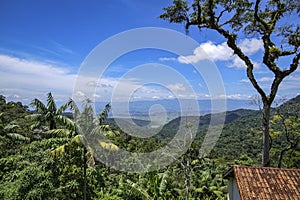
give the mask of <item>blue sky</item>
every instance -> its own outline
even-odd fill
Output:
[[[84,88],[80,91],[73,90],[79,75],[82,64],[97,45],[115,35],[134,28],[153,27],[168,28],[186,34],[183,25],[177,24],[171,24],[158,18],[162,12],[162,8],[172,4],[171,0],[162,1],[158,0],[147,1],[137,0],[87,0],[42,0],[0,0],[0,93],[10,100],[28,103],[34,98],[45,99],[47,93],[51,91],[58,101],[64,101],[73,96],[88,96]],[[244,66],[239,59],[232,55],[231,50],[226,46],[224,39],[213,32],[205,30],[200,31],[192,27],[187,37],[191,37],[200,44],[185,55],[180,55],[156,49],[146,49],[130,52],[113,61],[99,80],[92,82],[86,77],[86,84],[94,88],[93,98],[98,101],[109,101],[114,91],[119,91],[117,96],[119,101],[134,100],[180,98],[195,98],[200,99],[215,98],[248,99],[256,93],[247,79]],[[256,68],[256,77],[267,91],[272,77],[261,63],[262,45],[260,39],[243,37],[239,39],[239,44],[254,61]],[[193,68],[193,64],[205,63],[209,55],[210,62],[214,64],[220,75],[226,92],[220,96],[212,95],[205,79]],[[290,98],[300,94],[300,74],[299,70],[281,85],[279,95]],[[203,48],[207,54],[201,53]],[[118,87],[121,81],[123,87]],[[107,51],[114,51],[113,47]],[[160,77],[162,81],[156,81]]]

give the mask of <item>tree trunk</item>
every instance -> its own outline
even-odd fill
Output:
[[[280,153],[279,160],[278,158],[278,163],[277,167],[280,168],[282,167],[282,163],[283,157],[286,151],[288,151],[288,149],[283,149]]]
[[[264,103],[263,108],[263,142],[262,159],[262,165],[265,167],[269,167],[270,165],[270,158],[269,154],[270,150],[270,137],[269,130],[270,114],[270,110],[271,106],[269,102],[262,102]]]
[[[49,129],[52,130],[56,129],[56,124],[54,120],[50,120],[50,122]]]
[[[87,159],[86,157],[87,151],[85,147],[82,148],[84,148],[83,155],[83,176],[84,180],[83,189],[83,200],[86,200],[87,198],[87,172],[86,174],[87,170]]]

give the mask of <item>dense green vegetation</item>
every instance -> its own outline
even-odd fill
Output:
[[[261,125],[261,111],[245,110],[239,110],[227,112],[223,132],[211,154],[203,158],[199,151],[212,115],[201,116],[198,133],[196,138],[186,153],[169,166],[163,169],[146,173],[136,173],[120,172],[106,166],[94,158],[94,149],[83,141],[92,134],[104,135],[95,143],[104,146],[110,151],[117,151],[121,148],[131,152],[150,152],[166,144],[176,133],[181,118],[175,119],[167,124],[158,135],[148,139],[135,138],[123,132],[106,118],[110,108],[108,104],[98,116],[94,117],[90,100],[85,102],[83,109],[78,109],[72,100],[70,100],[57,109],[53,96],[49,93],[46,105],[34,98],[31,105],[35,110],[30,112],[28,107],[19,102],[6,102],[5,97],[0,96],[0,199],[10,200],[19,199],[135,199],[226,199],[226,181],[222,177],[228,168],[227,164],[258,165],[261,161],[262,138]],[[271,155],[272,166],[300,168],[300,154],[299,137],[300,123],[299,119],[300,103],[300,95],[272,110],[271,137],[272,144]],[[76,118],[68,117],[63,113],[67,109],[71,110]],[[218,120],[212,124],[218,126]],[[91,134],[81,134],[86,131]],[[114,143],[109,142],[105,137]],[[83,125],[88,123],[88,127]]]

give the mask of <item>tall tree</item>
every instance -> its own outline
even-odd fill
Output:
[[[73,100],[70,100],[61,106],[62,107],[57,108],[56,104],[51,92],[47,94],[47,105],[46,105],[41,101],[38,99],[34,99],[31,103],[30,105],[35,108],[35,113],[31,114],[26,117],[31,120],[37,122],[31,128],[35,128],[39,127],[44,124],[48,124],[49,130],[52,130],[57,128],[57,124],[62,122],[65,126],[69,121],[69,124],[71,124],[69,118],[63,115],[63,112],[71,105],[72,101]]]
[[[83,152],[82,156],[83,164],[83,199],[86,200],[88,195],[87,174],[87,167],[95,165],[94,156],[94,150],[87,140],[91,141],[90,137],[97,135],[103,134],[104,136],[104,132],[111,134],[117,133],[110,129],[109,125],[104,123],[107,119],[108,113],[111,108],[108,103],[96,119],[94,116],[94,112],[93,108],[89,99],[84,102],[82,113],[74,101],[70,100],[69,104],[71,107],[75,120],[67,124],[66,128],[63,127],[47,131],[48,134],[60,136],[65,136],[70,138],[70,141],[60,146],[52,151],[51,154],[54,157],[60,156],[65,154],[67,149],[76,149],[77,147],[81,147]],[[97,141],[103,148],[107,148],[113,150],[118,150],[118,147],[112,143],[103,141]]]
[[[270,108],[276,96],[279,86],[283,80],[298,68],[300,55],[299,53],[300,37],[300,28],[299,21],[292,21],[284,18],[293,15],[299,17],[300,10],[299,1],[289,0],[270,0],[261,2],[261,0],[194,0],[191,6],[188,1],[180,0],[174,0],[172,6],[164,8],[165,13],[159,17],[165,19],[173,23],[184,23],[187,30],[192,26],[196,26],[200,29],[210,29],[215,31],[221,35],[226,39],[228,45],[233,51],[245,64],[247,68],[247,76],[253,86],[259,94],[263,103],[263,139],[262,166],[270,166],[270,158],[269,154],[270,148]],[[238,39],[245,36],[257,36],[262,40],[264,49],[262,56],[263,63],[268,70],[273,73],[274,77],[270,86],[270,90],[266,91],[258,82],[254,72],[254,62],[237,44]],[[289,61],[288,66],[280,66],[282,60]]]

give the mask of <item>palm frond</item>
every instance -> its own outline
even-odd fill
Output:
[[[39,118],[42,118],[43,115],[42,115],[38,113],[34,114],[30,114],[25,116],[25,119],[32,121],[36,121],[41,119]]]
[[[46,131],[46,134],[53,136],[62,137],[69,137],[71,134],[73,132],[68,129],[63,129],[63,128],[61,129],[55,129]]]
[[[26,137],[20,134],[16,133],[8,133],[7,136],[12,139],[20,141],[24,141],[29,142],[30,140],[30,138],[28,137]]]
[[[51,92],[49,92],[47,98],[47,107],[48,111],[52,112],[56,112],[57,108],[56,109],[56,104]]]
[[[55,149],[51,151],[50,157],[51,156],[56,157],[64,155],[66,151],[66,148],[71,147],[73,145],[80,145],[84,144],[82,142],[81,136],[82,137],[81,135],[76,135],[78,136],[73,137],[70,142],[66,143],[67,144],[62,145]]]
[[[70,104],[70,108],[73,112],[75,119],[77,116],[78,114],[79,116],[80,112],[80,111],[77,105],[74,100],[70,98],[69,100]]]
[[[70,142],[70,144],[83,145],[83,138],[82,137],[84,136],[80,135],[76,135],[75,138],[74,136]]]
[[[67,117],[62,115],[57,115],[54,117],[56,121],[62,124],[68,128],[68,129],[73,130],[75,129],[75,125],[74,121]]]
[[[94,127],[91,133],[92,134],[97,135],[102,134],[102,135],[107,137],[110,136],[112,137],[120,135],[120,132],[117,130],[113,130],[110,125],[101,125],[99,126],[99,125]]]
[[[34,107],[38,113],[46,113],[47,111],[47,107],[38,99],[34,99],[30,104],[30,106]]]
[[[69,99],[69,101],[62,105],[57,109],[56,114],[62,114],[69,106],[71,109],[71,105],[74,103],[72,99]]]
[[[64,145],[62,145],[57,148],[53,150],[52,150],[50,155],[54,157],[57,157],[63,155],[65,152],[65,147],[68,145],[66,144]]]
[[[15,128],[19,128],[19,125],[15,124],[13,124],[9,123],[11,124],[6,125],[4,128],[5,131],[12,130]]]
[[[31,125],[30,128],[32,130],[36,129],[41,127],[42,125],[41,121],[37,121],[37,122]]]
[[[53,113],[49,111],[44,115],[46,119],[51,119],[53,115]]]
[[[109,111],[111,110],[111,105],[109,104],[108,103],[102,111],[101,111],[99,115],[99,119],[100,125],[104,125],[102,124],[107,120]]]

